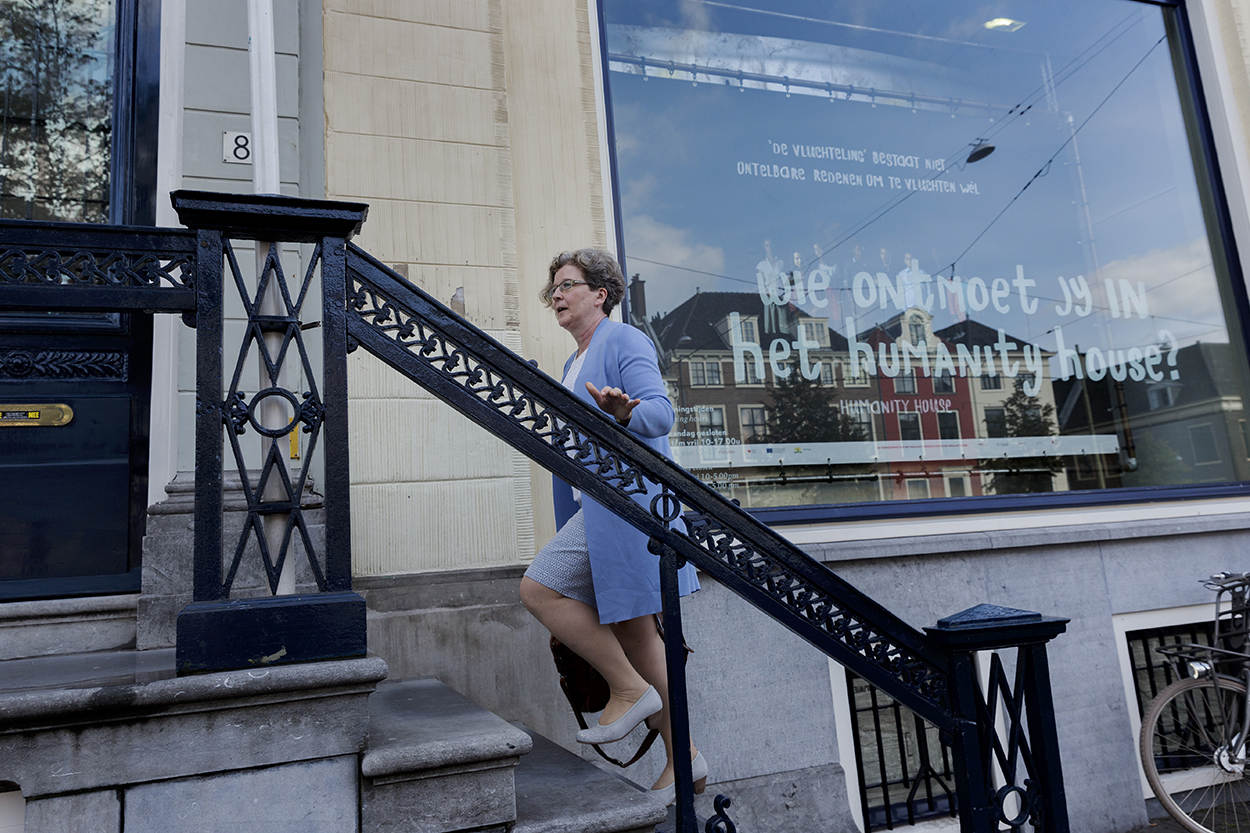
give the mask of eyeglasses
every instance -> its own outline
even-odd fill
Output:
[[[558,289],[564,295],[575,286],[580,285],[588,285],[588,281],[577,281],[569,279],[547,287],[543,294],[544,300],[551,301],[555,293]]]

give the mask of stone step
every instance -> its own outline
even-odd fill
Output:
[[[666,809],[662,802],[647,791],[618,775],[600,769],[539,735],[531,733],[534,748],[520,763],[516,771],[516,796],[517,818],[511,833],[651,833],[666,819]]]
[[[384,681],[369,699],[369,735],[361,765],[361,833],[444,833],[471,830],[483,833],[504,833],[518,816],[514,778],[518,759],[532,749],[529,735],[473,703],[435,679]]]
[[[667,817],[655,828],[655,833],[677,833],[676,809],[674,805],[670,805],[667,809]],[[706,829],[706,825],[708,821],[700,812],[701,797],[696,796],[696,829],[702,831]],[[713,828],[719,830],[724,830],[724,827]]]
[[[92,651],[112,651],[135,646],[136,637],[136,616],[137,594],[0,603],[0,661]]]

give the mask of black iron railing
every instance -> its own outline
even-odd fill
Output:
[[[191,230],[10,221],[0,223],[0,307],[6,310],[66,310],[182,312],[189,318],[196,308],[194,283],[197,260],[196,236]]]
[[[637,440],[547,376],[360,249],[349,245],[347,259],[350,339],[650,536],[652,551],[659,555],[675,748],[685,748],[689,740],[677,571],[686,560],[949,734],[956,758],[961,823],[967,831],[1031,828],[1056,833],[1068,830],[1044,643],[1063,630],[1066,620],[1044,618],[1038,614],[983,605],[944,620],[924,636],[685,471]],[[1018,647],[1016,687],[996,685],[982,692],[975,662],[977,652]],[[693,795],[688,762],[677,756],[678,827],[694,831]]]
[[[675,748],[685,748],[689,735],[676,572],[686,560],[940,728],[953,751],[961,828],[970,833],[1024,829],[1063,833],[1068,830],[1045,647],[1067,620],[979,605],[921,633],[577,398],[555,381],[347,241],[364,218],[366,206],[280,197],[174,192],[180,220],[195,231],[0,224],[0,309],[133,309],[193,312],[197,338],[195,601],[179,617],[178,654],[182,671],[364,654],[364,607],[350,588],[345,352],[360,346],[648,534],[661,569]],[[280,434],[302,430],[325,447],[326,542],[320,555],[299,520],[298,488],[307,471],[290,476],[273,459]],[[223,433],[255,432],[262,439],[263,475],[249,486],[245,536],[223,555],[221,488]],[[321,592],[234,600],[229,576],[250,542],[256,543],[273,589],[293,539],[302,543]],[[294,390],[274,369],[291,350],[300,355],[307,380],[316,378],[303,350],[303,330],[320,324],[325,355],[320,384]],[[266,284],[275,282],[280,241],[309,247],[304,278],[266,310],[259,302]],[[229,284],[239,295],[247,320],[230,385],[223,385],[223,290]],[[678,826],[685,833],[696,829],[689,761],[677,756]],[[253,286],[238,267],[230,241],[244,239],[271,247]],[[986,691],[978,680],[977,655],[997,649],[1014,649],[1014,677],[996,659]],[[240,389],[238,367],[255,353],[264,356],[263,387],[249,397]],[[281,426],[257,417],[263,400],[286,402],[288,421]],[[320,322],[306,320],[312,273],[318,272],[323,313]],[[264,519],[283,516],[287,535],[262,544]],[[714,823],[729,830],[728,801],[718,796]]]

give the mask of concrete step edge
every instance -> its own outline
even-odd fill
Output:
[[[666,818],[666,808],[658,798],[619,775],[601,770],[543,737],[531,732],[534,750],[519,763],[516,771],[517,817],[512,833],[630,833],[643,830],[651,831]]]

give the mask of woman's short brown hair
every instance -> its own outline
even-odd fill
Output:
[[[585,248],[574,251],[567,251],[557,254],[550,263],[548,280],[539,296],[546,306],[551,306],[550,292],[554,282],[554,276],[564,265],[573,264],[578,268],[592,291],[602,288],[608,292],[602,308],[605,314],[610,314],[623,297],[625,286],[622,270],[613,255],[604,250],[592,248]]]

